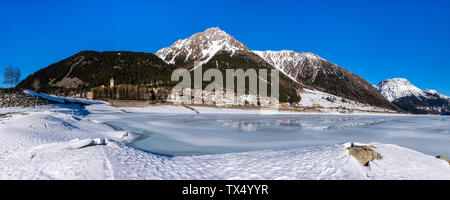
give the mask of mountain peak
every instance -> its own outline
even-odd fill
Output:
[[[403,110],[416,114],[446,114],[450,112],[450,98],[437,92],[436,90],[422,90],[418,88],[411,83],[407,79],[401,78],[394,78],[379,82],[377,88],[380,93],[393,103]]]
[[[393,79],[388,79],[380,82],[377,86],[378,91],[384,96],[391,102],[402,97],[409,96],[424,96],[423,91],[415,86],[406,79],[404,78],[391,78]]]
[[[380,85],[383,86],[387,85],[392,86],[403,87],[405,90],[408,87],[412,87],[409,89],[413,88],[415,90],[421,90],[415,86],[408,80],[404,78],[391,78],[393,79],[388,79],[380,82],[378,85],[379,87]]]
[[[223,50],[229,52],[233,55],[237,51],[246,51],[250,52],[249,48],[238,41],[232,36],[228,34],[224,31],[217,27],[213,27],[205,30],[205,31],[197,33],[186,39],[179,40],[169,47],[164,48],[156,52],[156,55],[168,63],[172,64],[188,62],[197,60],[202,61],[205,63],[209,61],[216,53]]]
[[[227,34],[226,32],[222,30],[217,26],[218,27],[211,27],[200,33],[223,33]]]
[[[408,80],[405,78],[390,78],[392,79],[388,79],[381,82],[392,82],[399,83],[407,85],[412,85],[409,80]]]

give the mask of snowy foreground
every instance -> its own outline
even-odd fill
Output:
[[[76,105],[60,105],[54,104],[33,108],[0,108],[0,113],[11,113],[0,119],[0,179],[450,179],[450,165],[444,161],[423,153],[395,145],[372,143],[384,158],[372,162],[369,167],[364,167],[355,159],[347,154],[348,143],[315,146],[272,151],[268,150],[193,156],[164,156],[150,153],[128,146],[127,143],[139,136],[131,132],[117,131],[92,117],[92,113],[103,114],[123,113],[124,109],[128,112],[167,113],[171,114],[178,113],[193,114],[190,110],[172,106],[147,108],[115,108],[103,103],[84,107]],[[197,108],[202,113],[230,113],[235,114],[257,112],[240,110],[219,110],[211,108]]]

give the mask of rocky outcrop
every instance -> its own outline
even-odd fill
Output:
[[[349,155],[353,156],[356,159],[364,166],[369,166],[369,162],[374,160],[377,159],[381,159],[382,157],[379,153],[371,149],[376,147],[371,145],[369,146],[363,145],[365,146],[357,146],[352,144],[352,146],[347,148],[348,150]]]
[[[5,107],[31,107],[44,105],[49,104],[49,102],[39,97],[38,97],[23,93],[23,91],[22,90],[14,89],[0,89],[0,108]]]
[[[445,161],[449,163],[450,166],[450,160],[446,158],[441,155],[440,155],[435,158],[437,158]]]

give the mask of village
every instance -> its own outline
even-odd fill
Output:
[[[321,100],[333,104],[337,106],[329,106],[325,107],[318,103],[313,103],[306,105],[301,104],[301,102],[292,103],[288,102],[280,102],[277,98],[250,94],[240,94],[228,89],[222,89],[221,92],[188,88],[178,89],[173,89],[164,85],[164,82],[160,80],[154,80],[151,84],[143,85],[116,84],[114,78],[110,78],[108,86],[103,85],[92,88],[88,91],[69,91],[65,94],[61,93],[52,93],[55,95],[67,96],[73,98],[80,98],[102,100],[109,101],[112,105],[121,106],[147,106],[153,104],[173,104],[194,105],[207,106],[224,107],[231,108],[229,107],[252,108],[250,107],[273,108],[291,110],[302,112],[319,112],[331,109],[341,113],[348,113],[358,110],[357,108],[349,109],[347,103],[352,103],[343,98],[337,99],[333,96],[323,96]]]
[[[167,101],[177,104],[183,103],[188,104],[207,104],[209,105],[214,104],[217,106],[238,106],[251,105],[265,107],[276,107],[281,106],[279,102],[276,98],[272,97],[263,96],[248,94],[237,94],[229,90],[224,90],[227,92],[221,92],[202,90],[197,90],[189,88],[184,89],[176,90],[171,90],[168,96]],[[282,103],[284,105],[286,104]]]
[[[162,81],[155,81],[151,84],[143,86],[137,86],[125,84],[117,85],[112,77],[109,82],[109,86],[102,85],[98,87],[92,88],[88,91],[69,91],[66,96],[73,98],[100,99],[107,100],[137,100],[154,101],[158,103],[164,102],[176,104],[200,104],[220,106],[250,106],[273,107],[293,107],[298,105],[286,102],[279,102],[277,98],[250,94],[238,94],[231,90],[227,89],[223,89],[224,92],[220,92],[187,88],[176,90],[161,86]],[[58,96],[62,94],[54,94]]]

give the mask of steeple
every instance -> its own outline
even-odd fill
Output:
[[[112,77],[110,80],[110,88],[114,88],[114,80]]]

